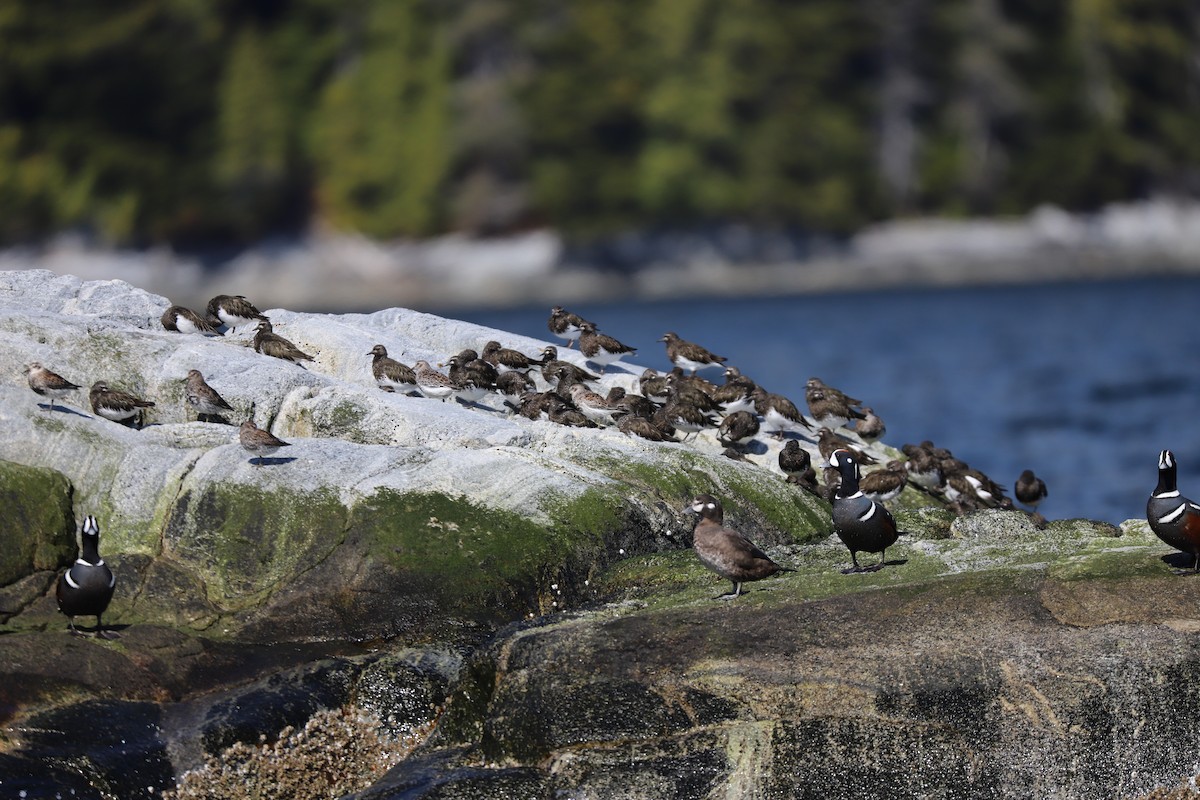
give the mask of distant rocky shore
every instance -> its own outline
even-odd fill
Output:
[[[312,311],[358,311],[390,306],[430,309],[681,296],[846,291],[918,286],[949,286],[1101,279],[1151,275],[1200,274],[1200,203],[1160,199],[1109,206],[1093,214],[1072,214],[1046,205],[1023,217],[974,220],[918,219],[888,222],[843,238],[734,226],[678,231],[632,232],[583,245],[570,244],[554,231],[543,230],[487,240],[454,235],[423,241],[378,242],[351,235],[316,234],[299,238],[268,241],[235,253],[198,257],[162,248],[140,251],[105,249],[77,236],[64,236],[40,246],[16,248],[0,253],[0,270],[41,269],[88,279],[121,279],[186,305],[198,305],[220,290],[274,298],[284,307]]]

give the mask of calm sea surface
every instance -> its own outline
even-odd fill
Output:
[[[1180,490],[1200,500],[1200,318],[1200,279],[1150,279],[1115,282],[723,300],[719,299],[567,305],[609,334],[640,351],[632,362],[666,371],[671,365],[658,338],[669,329],[722,355],[763,386],[792,398],[804,411],[804,381],[814,375],[871,405],[889,426],[884,441],[896,446],[929,438],[1010,488],[1022,469],[1031,468],[1046,480],[1050,494],[1040,509],[1049,519],[1083,517],[1115,522],[1144,516],[1146,498],[1155,486],[1158,452],[1169,447],[1180,461]],[[450,316],[554,342],[546,327],[549,307],[451,312]],[[707,369],[704,374],[720,383],[720,372]]]

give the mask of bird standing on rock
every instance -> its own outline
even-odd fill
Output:
[[[779,453],[777,459],[779,467],[786,477],[786,481],[799,486],[815,494],[818,490],[818,486],[815,471],[811,463],[811,457],[808,451],[800,447],[799,442],[793,439],[787,441]]]
[[[811,416],[819,426],[833,430],[846,426],[851,419],[860,420],[865,419],[865,414],[860,412],[845,401],[828,393],[823,388],[806,388],[806,400]]]
[[[667,332],[659,341],[665,343],[668,359],[676,366],[690,371],[693,375],[700,369],[713,367],[722,368],[726,358],[716,355],[699,345],[683,339],[673,332]]]
[[[856,422],[855,433],[862,439],[869,442],[877,440],[883,436],[886,431],[886,426],[883,420],[868,406],[862,406],[863,417]]]
[[[1171,450],[1162,450],[1160,454],[1158,469],[1159,473],[1158,483],[1147,504],[1147,519],[1152,530],[1164,543],[1193,557],[1193,572],[1200,573],[1200,505],[1181,495],[1177,487],[1177,463]]]
[[[377,343],[368,354],[373,357],[372,364],[372,373],[377,385],[381,389],[387,392],[394,392],[398,391],[408,393],[417,389],[415,372],[409,366],[389,357],[385,346]]]
[[[759,433],[760,425],[756,416],[748,411],[739,411],[725,417],[718,427],[718,440],[723,444],[729,446],[742,445],[751,441]]]
[[[1032,470],[1026,469],[1020,475],[1014,485],[1014,496],[1019,502],[1035,511],[1037,507],[1048,495],[1047,487],[1042,479],[1038,477]]]
[[[581,334],[579,338],[579,349],[589,362],[600,365],[602,374],[609,364],[619,360],[625,355],[630,355],[636,353],[636,349],[623,344],[614,338],[599,332],[593,323],[585,321],[581,326]]]
[[[782,572],[795,572],[792,568],[785,567],[775,562],[741,533],[723,526],[723,509],[719,501],[708,494],[699,494],[693,500],[690,509],[701,517],[693,533],[693,546],[701,562],[710,570],[733,583],[732,592],[720,596],[716,599],[734,599],[742,594],[742,583],[760,580]]]
[[[109,639],[119,638],[119,634],[103,630],[101,617],[107,608],[114,594],[116,578],[99,554],[99,527],[94,516],[88,514],[83,524],[81,535],[81,554],[74,564],[59,577],[56,587],[56,599],[59,610],[68,617],[70,632],[74,635],[84,635],[75,627],[74,616],[96,616],[95,637]]]
[[[871,499],[881,503],[885,503],[899,496],[907,483],[907,471],[904,461],[891,460],[884,467],[860,476],[860,488],[864,495]]]
[[[586,320],[574,313],[567,311],[560,306],[554,306],[551,311],[547,326],[552,333],[566,341],[568,350],[580,337],[582,332],[582,327]]]
[[[203,422],[214,417],[220,417],[223,413],[235,411],[226,400],[206,382],[202,373],[198,370],[193,369],[188,372],[185,382],[185,398],[189,405],[197,411],[199,421]]]
[[[832,453],[829,463],[839,472],[840,482],[832,501],[832,515],[834,531],[851,552],[853,566],[842,571],[848,573],[875,571],[884,567],[886,548],[896,542],[899,532],[895,521],[890,512],[880,503],[867,497],[860,489],[859,466],[849,449],[838,449]],[[880,553],[880,563],[869,567],[863,567],[858,564],[856,554],[860,552]]]
[[[156,406],[154,402],[141,399],[131,394],[110,388],[105,381],[95,381],[89,393],[89,398],[93,411],[99,416],[129,426],[141,426],[143,409]]]
[[[444,402],[449,397],[457,392],[457,388],[452,380],[446,375],[437,371],[425,360],[418,360],[413,367],[418,391],[427,398],[439,399]]]
[[[281,440],[266,430],[259,428],[251,421],[247,420],[240,425],[239,432],[239,444],[248,452],[252,454],[252,461],[256,467],[261,466],[264,457],[272,455],[282,447],[292,446],[288,442]]]
[[[873,465],[877,463],[877,459],[850,446],[832,430],[823,426],[818,433],[818,448],[823,458],[832,464],[832,455],[836,449],[848,449],[858,464],[863,465]]]
[[[811,430],[812,426],[789,399],[781,395],[768,392],[759,385],[751,393],[755,406],[755,410],[762,419],[762,429],[773,432],[776,438],[783,439],[786,432],[798,432],[802,430]]]
[[[256,321],[264,321],[268,318],[243,296],[217,295],[208,302],[206,312],[209,322],[214,325],[223,324],[231,331],[235,331],[237,327]]]
[[[303,360],[314,361],[313,357],[303,351],[292,342],[284,337],[274,333],[273,326],[269,320],[263,319],[259,324],[253,340],[253,349],[259,353],[298,364]]]
[[[164,328],[169,331],[191,334],[197,333],[212,336],[217,336],[221,334],[212,323],[202,318],[193,311],[185,307],[177,305],[172,305],[161,316],[160,321]]]
[[[54,407],[54,401],[61,398],[82,387],[75,384],[46,368],[40,362],[32,362],[25,366],[28,385],[38,395],[46,397],[50,400],[46,411],[52,411]]]
[[[526,371],[532,367],[542,365],[542,360],[532,358],[514,349],[503,347],[498,341],[492,340],[486,343],[480,356],[482,360],[493,366],[498,372],[502,372],[511,370]]]

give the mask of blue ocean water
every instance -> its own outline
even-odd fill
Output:
[[[1144,516],[1146,498],[1155,487],[1158,451],[1172,448],[1180,462],[1180,490],[1200,500],[1200,417],[1197,413],[1200,367],[1200,279],[1145,279],[1046,285],[771,297],[566,305],[624,343],[640,349],[633,362],[666,371],[671,366],[659,337],[671,330],[722,355],[769,390],[789,396],[804,411],[804,382],[814,375],[871,405],[889,427],[883,440],[895,446],[930,439],[1010,488],[1022,469],[1031,468],[1048,483],[1049,496],[1039,509],[1050,519],[1081,517],[1115,522]],[[550,307],[454,311],[453,316],[517,333],[555,341],[545,326]],[[720,383],[720,372],[711,369],[706,375]]]

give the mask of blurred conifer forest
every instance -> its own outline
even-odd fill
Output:
[[[449,231],[490,234],[549,225],[580,238],[631,227],[693,225],[722,220],[842,233],[876,220],[908,215],[985,215],[1023,212],[1044,202],[1079,211],[1144,196],[1200,194],[1200,6],[1193,0],[263,0],[3,0],[0,17],[0,242],[31,241],[64,229],[85,230],[113,243],[240,241],[316,226],[383,237],[423,236]]]

